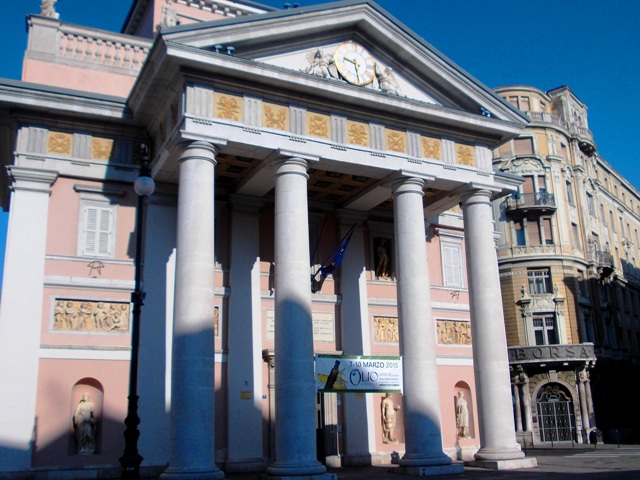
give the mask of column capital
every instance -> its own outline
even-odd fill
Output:
[[[463,207],[472,203],[491,203],[491,197],[494,192],[487,188],[470,188],[464,192],[460,196],[461,202]]]
[[[291,157],[283,155],[275,157],[270,160],[271,165],[276,171],[275,175],[278,176],[286,174],[297,174],[302,176],[306,179],[310,178],[307,172],[310,167],[310,162],[306,159],[299,157]]]
[[[392,190],[394,197],[401,194],[408,193],[417,193],[424,197],[423,188],[426,182],[424,178],[408,176],[400,176],[390,181],[390,186]]]
[[[44,193],[50,194],[50,188],[58,177],[59,173],[53,170],[45,170],[28,168],[12,165],[7,167],[10,177],[12,181],[11,190],[16,191],[20,190]]]
[[[199,160],[208,161],[216,165],[217,163],[216,157],[219,152],[219,147],[211,143],[203,141],[183,141],[178,146],[181,151],[178,161],[180,163],[186,160]]]

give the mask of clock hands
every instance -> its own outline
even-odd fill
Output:
[[[344,60],[353,64],[355,68],[355,70],[356,76],[359,82],[361,81],[360,74],[360,64],[356,58],[355,60],[348,57],[344,57]]]

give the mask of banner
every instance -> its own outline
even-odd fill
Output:
[[[318,391],[329,392],[402,392],[402,358],[386,356],[351,356],[317,355],[315,361],[315,369],[316,387]]]

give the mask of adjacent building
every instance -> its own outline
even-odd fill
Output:
[[[454,460],[474,458],[477,465],[503,468],[536,464],[522,453],[516,437],[491,202],[515,192],[523,179],[492,167],[492,151],[519,143],[528,118],[370,1],[352,0],[312,7],[275,10],[250,1],[134,0],[121,34],[68,24],[56,13],[53,2],[42,2],[40,15],[28,15],[29,38],[21,80],[0,80],[0,155],[3,163],[2,200],[9,218],[0,326],[0,473],[65,467],[116,469],[122,452],[131,359],[137,360],[142,468],[167,478],[222,478],[224,470],[267,471],[271,478],[323,478],[326,465],[398,462],[408,474],[461,472]],[[357,377],[341,377],[343,370],[314,372],[314,354],[331,355],[347,363],[355,356],[404,367],[402,395],[373,383],[370,391],[335,393]],[[147,163],[156,186],[153,195],[140,201],[132,185]],[[143,273],[145,297],[139,324],[132,325],[132,307],[139,305],[134,274]],[[583,272],[585,281],[601,265],[575,257],[565,268]],[[569,158],[576,199],[588,166]],[[571,288],[550,276],[539,281],[560,286],[546,294],[555,305]],[[580,343],[579,331],[557,328],[565,343]],[[317,379],[332,378],[334,390],[318,394]],[[590,354],[573,371],[588,373],[596,355]],[[554,234],[573,249],[569,230]],[[606,237],[625,256],[621,237]],[[625,195],[618,177],[603,173]],[[510,324],[508,340],[514,343],[518,329]],[[133,325],[139,329],[139,346],[132,342]],[[564,165],[559,142],[555,166]],[[589,216],[575,217],[580,229]],[[524,280],[514,279],[516,294]],[[336,245],[347,248],[336,257]]]
[[[495,89],[498,95],[528,115],[532,122],[520,135],[494,151],[494,169],[521,176],[524,180],[515,193],[494,203],[496,227],[499,232],[498,255],[511,369],[516,429],[521,442],[593,441],[597,438],[610,442],[637,442],[639,433],[638,420],[629,415],[625,404],[627,379],[637,375],[640,358],[640,279],[638,265],[640,242],[640,194],[598,154],[594,136],[588,126],[587,107],[565,86],[544,92],[532,87],[518,85]]]

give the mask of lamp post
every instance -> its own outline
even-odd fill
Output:
[[[146,198],[152,194],[156,186],[150,175],[148,160],[148,151],[145,146],[143,150],[143,162],[138,177],[134,183],[134,189],[138,196],[136,220],[135,282],[134,290],[131,295],[131,302],[133,306],[131,337],[131,355],[129,375],[129,389],[127,413],[125,420],[126,429],[124,433],[125,441],[125,448],[123,456],[119,459],[121,466],[121,479],[139,479],[139,469],[143,458],[138,452],[137,445],[139,434],[138,427],[140,420],[137,413],[138,405],[137,385],[138,381],[138,361],[141,311],[145,295],[142,289],[142,272],[143,268],[142,255],[144,210]]]

